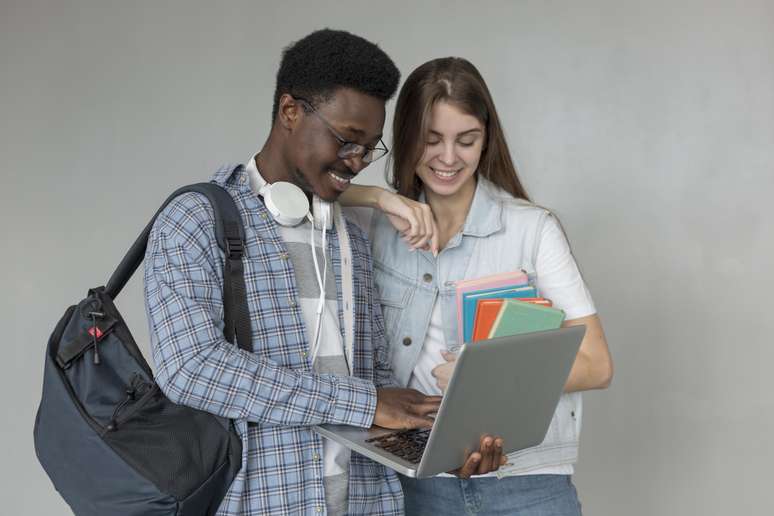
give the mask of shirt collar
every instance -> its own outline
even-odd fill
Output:
[[[462,230],[463,235],[479,237],[485,237],[502,230],[502,201],[493,194],[494,185],[479,174],[477,177],[477,182],[475,194],[464,226]]]
[[[251,189],[256,196],[262,195],[260,194],[261,188],[267,184],[257,167],[255,156],[254,154],[247,162],[245,166],[245,170],[248,176]]]

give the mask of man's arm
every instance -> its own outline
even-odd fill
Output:
[[[353,377],[339,377],[289,369],[258,353],[245,352],[224,339],[220,319],[222,292],[220,262],[212,256],[210,243],[213,238],[211,207],[196,194],[186,194],[169,205],[159,217],[152,231],[145,262],[146,300],[154,358],[158,369],[156,380],[167,397],[174,402],[229,418],[242,419],[269,425],[311,425],[330,423],[369,427],[373,421],[377,403],[376,389],[370,382]]]

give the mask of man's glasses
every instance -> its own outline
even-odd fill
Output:
[[[304,105],[307,111],[316,115],[324,124],[340,145],[337,155],[340,159],[348,159],[357,158],[361,159],[363,163],[369,164],[385,156],[389,151],[383,141],[379,140],[380,146],[374,147],[370,147],[346,140],[340,135],[322,115],[318,112],[310,102],[305,99],[298,97],[293,97]]]

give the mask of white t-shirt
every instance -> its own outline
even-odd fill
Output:
[[[418,390],[429,395],[442,395],[443,393],[437,384],[436,379],[432,374],[432,370],[439,365],[443,364],[445,360],[442,355],[442,351],[447,350],[443,328],[443,324],[440,304],[435,302],[433,308],[426,337],[419,357],[412,374],[409,380],[408,387]]]

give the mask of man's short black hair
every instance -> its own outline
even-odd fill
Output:
[[[400,78],[400,73],[391,59],[377,45],[346,31],[323,29],[314,32],[287,47],[284,51],[278,72],[272,114],[272,123],[276,120],[280,97],[284,94],[301,97],[311,102],[315,107],[331,99],[336,89],[346,87],[386,101],[394,95]]]

